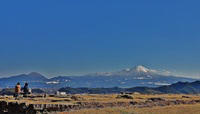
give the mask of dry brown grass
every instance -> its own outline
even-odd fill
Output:
[[[148,98],[152,98],[157,97],[164,98],[170,100],[174,100],[172,99],[179,100],[199,100],[200,98],[200,96],[198,95],[193,95],[177,94],[143,94],[139,95],[133,95],[131,96],[135,99],[133,100],[139,102],[147,100]],[[97,94],[92,94],[90,95],[87,94],[83,95],[76,95],[82,97],[87,100],[84,101],[89,102],[95,101],[98,102],[105,102],[110,101],[108,102],[117,101],[132,101],[132,99],[116,99],[117,95],[118,94],[107,94],[103,95]],[[187,96],[191,98],[182,98],[182,96]]]
[[[132,107],[124,108],[112,108],[96,109],[88,109],[70,112],[60,113],[63,114],[200,114],[200,104],[195,104],[197,105],[181,105],[171,106],[161,107],[145,108],[130,108]]]
[[[197,105],[183,105],[169,106],[163,107],[143,108],[133,108],[129,107],[119,108],[113,108],[95,109],[86,109],[75,111],[68,112],[62,113],[60,114],[200,114],[200,104],[195,104]],[[117,96],[117,94],[107,94],[103,95],[97,94],[86,94],[82,95],[79,94],[75,95],[84,98],[85,100],[80,102],[115,102],[120,101],[127,102],[134,101],[141,102],[145,101],[149,98],[157,97],[166,99],[167,100],[200,100],[200,96],[198,95],[194,95],[174,94],[157,94],[153,95],[149,94],[150,95],[145,94],[137,95],[132,95],[133,99],[116,98]],[[37,104],[77,104],[75,103],[80,101],[75,101],[69,98],[60,98],[48,97],[46,102],[44,98],[33,98],[35,99],[24,98],[23,100],[17,101],[19,102],[23,102]],[[0,101],[2,100],[6,100],[10,102],[17,102],[10,96],[6,97],[8,98],[2,97],[0,97]],[[72,101],[66,102],[48,102],[48,98],[50,100],[59,100],[68,99]],[[184,98],[181,96],[187,96],[190,98]]]
[[[149,98],[157,97],[164,98],[168,100],[174,100],[172,99],[181,100],[199,100],[200,98],[200,96],[198,95],[192,95],[176,94],[156,94],[154,95],[150,94],[143,94],[139,95],[132,95],[134,101],[140,102],[141,101],[145,101]],[[119,101],[132,101],[132,99],[116,98],[117,96],[117,94],[87,94],[79,95],[81,94],[77,94],[75,95],[81,97],[85,99],[84,101],[87,102],[109,102],[116,101],[114,102]],[[72,100],[69,98],[61,98],[50,97],[46,98],[47,99],[54,100],[60,100],[67,99]],[[6,100],[11,101],[12,96],[8,96],[8,98],[1,98],[0,96],[0,101],[2,100]],[[23,98],[25,99],[20,101],[27,101],[31,102],[32,101],[30,98],[30,100],[26,98]],[[191,98],[182,98],[182,96],[188,96]],[[36,99],[45,99],[45,98],[33,98]],[[70,101],[74,103],[76,102],[72,101]]]
[[[133,108],[129,107],[119,108],[113,108],[95,109],[86,109],[75,111],[68,112],[62,113],[60,114],[200,114],[200,104],[195,104],[197,105],[181,105],[171,106],[161,107],[145,108]],[[150,95],[144,94],[140,95],[132,95],[134,99],[134,101],[140,102],[145,101],[149,98],[157,97],[162,98],[164,98],[168,100],[200,100],[200,96],[198,95],[193,95],[175,94],[158,94],[154,95],[148,94]],[[133,101],[130,99],[116,99],[117,95],[114,94],[110,95],[89,95],[85,94],[87,95],[79,95],[87,100],[86,101],[86,102],[91,101],[99,102],[124,101]],[[191,98],[182,98],[182,96],[187,96]]]
[[[128,99],[120,98],[116,98],[117,96],[117,94],[84,94],[82,95],[79,94],[75,95],[84,98],[85,100],[81,102],[115,102],[120,101],[127,102],[134,101],[132,100],[139,102],[145,101],[149,98],[157,97],[164,98],[168,100],[199,100],[200,98],[200,96],[198,95],[192,95],[176,94],[159,94],[153,95],[149,94],[133,95],[131,96],[135,99]],[[59,98],[50,97],[46,98],[33,98],[36,100],[38,100],[38,102],[37,101],[33,101],[32,99],[28,99],[24,98],[24,99],[17,102],[26,102],[41,103],[41,104],[46,103],[48,104],[49,103],[48,100],[46,101],[40,102],[41,101],[45,99],[53,100],[61,100],[65,99],[72,100],[68,103],[76,103],[76,101],[74,101],[69,98]],[[11,102],[16,102],[16,100],[14,100],[13,101],[12,96],[8,96],[8,98],[2,98],[2,100],[0,96],[0,101],[3,100],[7,100]],[[182,98],[182,96],[188,96],[191,98]],[[62,103],[64,102],[59,102]]]

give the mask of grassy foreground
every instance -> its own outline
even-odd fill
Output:
[[[158,106],[150,108],[140,108],[122,107],[111,108],[93,109],[87,109],[77,110],[69,112],[63,112],[59,114],[200,114],[200,104],[182,104],[180,105],[166,106],[162,107]],[[160,98],[164,98],[168,100],[198,100],[200,99],[200,95],[194,95],[176,94],[157,94],[153,95],[149,94],[141,94],[139,95],[133,95],[134,99],[134,101],[141,102],[146,100],[149,98],[159,97]],[[88,100],[85,101],[90,102],[94,101],[99,102],[104,102],[123,101],[132,101],[128,99],[116,99],[117,94],[104,95],[100,95],[96,94],[98,95],[81,95],[81,97],[83,97]],[[188,96],[188,98],[184,98],[183,96]]]
[[[181,105],[171,106],[161,107],[145,108],[134,108],[134,109],[130,107],[124,108],[113,108],[97,109],[89,109],[76,111],[70,112],[60,113],[63,114],[200,114],[200,104],[197,104],[193,105]]]

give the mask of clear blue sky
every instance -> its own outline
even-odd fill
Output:
[[[13,0],[2,0],[0,3],[0,77],[15,75],[35,71],[50,77],[60,75],[79,75],[94,72],[114,71],[139,65],[143,65],[148,68],[160,70],[166,69],[179,74],[187,76],[200,77],[200,14],[199,0],[111,0],[35,0],[29,1]]]

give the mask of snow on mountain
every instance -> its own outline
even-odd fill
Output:
[[[112,72],[104,72],[92,73],[85,75],[88,76],[112,76],[117,75],[115,76],[119,75],[123,76],[138,75],[150,75],[148,76],[155,74],[157,74],[157,71],[155,70],[148,69],[143,66],[140,65],[133,68],[130,68],[124,69],[120,71]]]
[[[137,66],[133,69],[137,72],[145,72],[145,73],[149,72],[149,69],[146,68],[142,66]]]
[[[4,87],[4,88],[8,87],[10,88],[14,87],[19,81],[23,86],[25,82],[28,82],[30,87],[33,88],[57,88],[69,86],[70,87],[116,87],[114,86],[121,87],[126,87],[145,86],[154,87],[162,85],[166,85],[178,82],[178,81],[189,82],[197,80],[197,79],[188,78],[172,76],[172,75],[169,76],[163,75],[154,70],[148,69],[142,66],[137,66],[133,68],[129,68],[114,72],[93,73],[83,76],[59,76],[49,79],[39,73],[33,72],[29,74],[23,74],[15,76],[13,76],[5,78],[0,78],[0,87]]]

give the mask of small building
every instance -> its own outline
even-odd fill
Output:
[[[60,92],[60,95],[66,95],[66,92]]]
[[[56,91],[56,95],[66,95],[66,92],[62,92]]]

